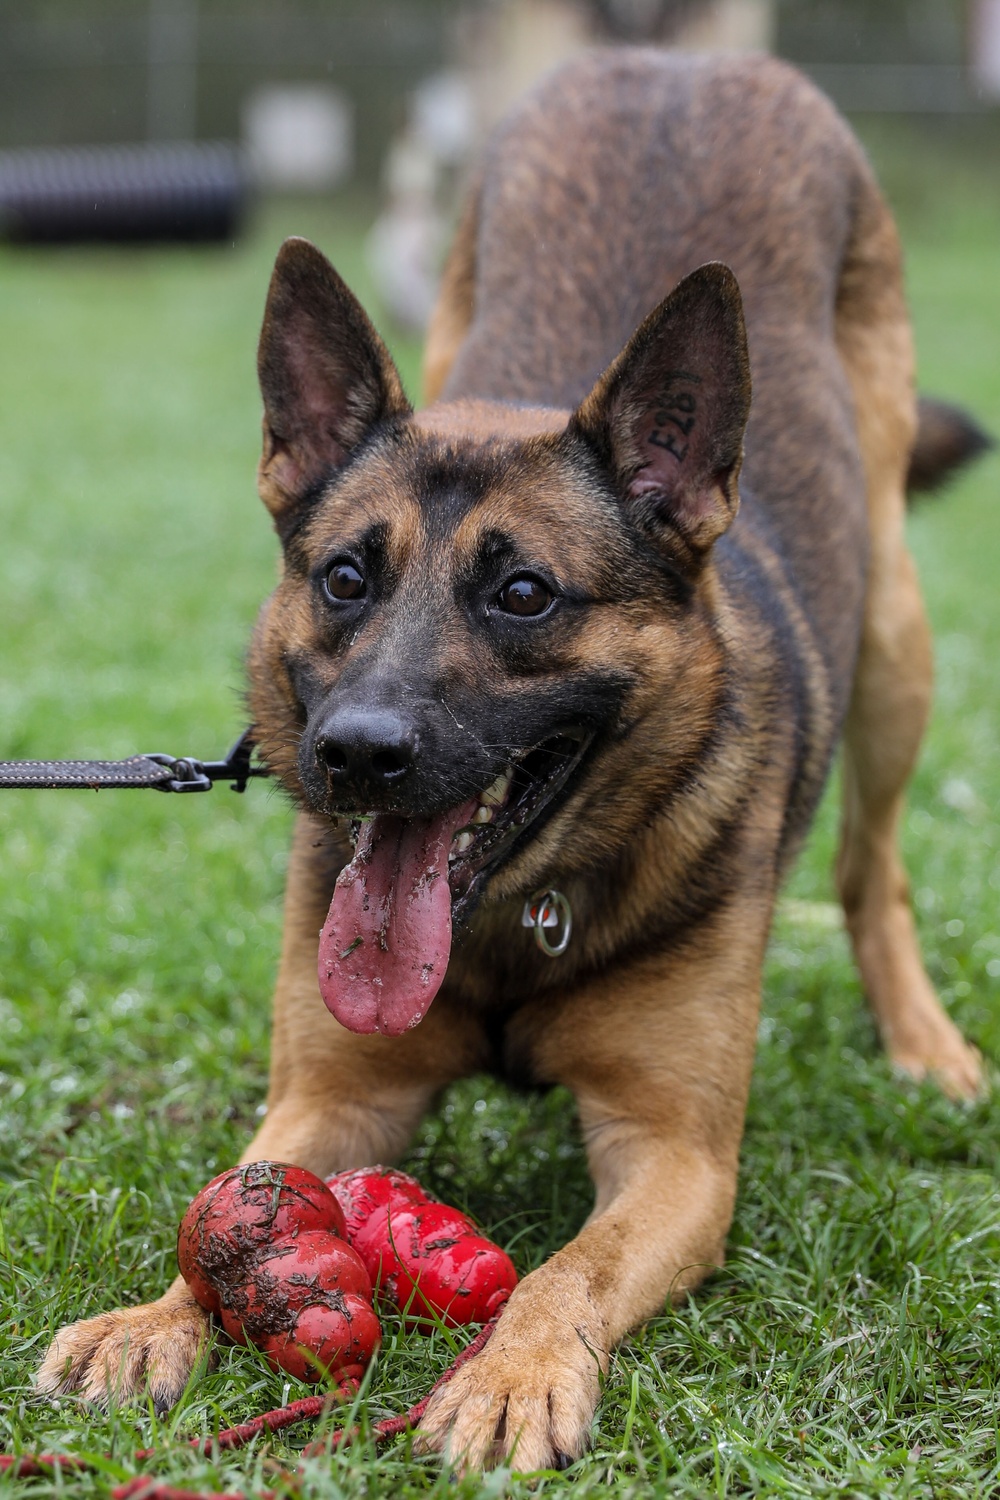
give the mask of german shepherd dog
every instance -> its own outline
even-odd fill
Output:
[[[319,252],[301,239],[283,245],[271,283],[258,358],[265,413],[259,487],[283,545],[283,577],[260,617],[249,656],[252,710],[265,759],[300,807],[289,876],[266,1120],[243,1159],[280,1158],[325,1173],[397,1157],[438,1092],[473,1070],[574,1091],[597,1196],[580,1234],[518,1285],[487,1348],[429,1403],[417,1440],[459,1469],[508,1460],[525,1472],[567,1463],[585,1449],[601,1378],[617,1339],[721,1263],[733,1206],[769,927],[779,884],[803,838],[842,735],[844,807],[837,880],[857,961],[892,1063],[965,1099],[981,1088],[980,1060],[943,1011],[923,968],[896,843],[903,796],[928,712],[931,672],[927,625],[903,532],[905,481],[917,437],[912,354],[895,229],[862,151],[833,107],[794,69],[766,58],[714,59],[623,49],[574,60],[524,101],[492,143],[459,228],[428,342],[428,407],[412,410],[390,356],[356,299]],[[42,1390],[104,1398],[146,1386],[161,1407],[177,1400],[206,1336],[206,1317],[178,1280],[159,1301],[73,1325],[58,1333],[38,1376]],[[567,952],[552,962],[522,925],[525,905],[543,891],[575,923]],[[951,427],[956,457],[976,445]]]

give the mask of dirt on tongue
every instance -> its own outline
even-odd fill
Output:
[[[339,876],[319,944],[318,965],[319,986],[325,1004],[340,1023],[353,1032],[400,1035],[420,1023],[444,979],[451,948],[451,895],[448,879],[448,858],[453,834],[470,822],[478,804],[475,799],[434,818],[404,818],[383,813],[363,822],[354,857]]]

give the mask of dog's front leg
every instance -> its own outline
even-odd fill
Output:
[[[345,1031],[326,1011],[319,992],[316,971],[317,938],[330,894],[315,876],[315,846],[323,828],[304,817],[299,820],[289,870],[282,958],[275,995],[271,1078],[266,1119],[240,1161],[270,1159],[296,1163],[324,1176],[337,1169],[392,1159],[400,1153],[437,1090],[481,1061],[475,1023],[449,1011],[443,995],[418,1029],[399,1038],[361,1037]],[[74,1392],[98,1404],[126,1400],[145,1389],[161,1412],[176,1403],[191,1375],[208,1334],[209,1319],[179,1276],[162,1297],[151,1303],[113,1311],[62,1327],[52,1342],[35,1378],[38,1390],[51,1396]]]
[[[461,1469],[508,1461],[520,1472],[564,1465],[585,1449],[602,1376],[614,1344],[634,1325],[683,1293],[722,1261],[735,1195],[737,1164],[755,1037],[765,920],[752,921],[753,934],[717,930],[708,956],[643,964],[595,984],[567,1002],[540,1038],[536,1056],[551,1076],[574,1087],[598,1196],[593,1214],[579,1236],[518,1285],[485,1351],[468,1364],[432,1401],[420,1427],[419,1442]]]
[[[444,1006],[418,1041],[414,1034],[398,1039],[356,1037],[344,1031],[325,1011],[316,986],[314,952],[311,956],[313,1004],[296,1017],[276,1017],[276,1030],[304,1032],[290,1065],[273,1080],[266,1120],[239,1160],[245,1162],[267,1159],[300,1164],[322,1176],[343,1168],[393,1160],[401,1152],[436,1091],[453,1077],[443,1066],[454,1055],[448,1035],[436,1036],[444,1019]],[[152,1303],[117,1310],[66,1326],[57,1333],[37,1373],[36,1386],[45,1395],[76,1393],[102,1406],[127,1400],[145,1389],[161,1413],[178,1401],[207,1340],[210,1319],[178,1276],[164,1295]],[[423,1054],[436,1039],[439,1044],[432,1064]]]

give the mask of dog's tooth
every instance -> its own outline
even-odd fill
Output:
[[[500,806],[506,798],[513,775],[513,767],[508,766],[485,791],[480,794],[480,804],[486,806]]]
[[[466,852],[471,846],[475,837],[469,830],[464,830],[456,836],[453,842],[454,849],[459,854]]]
[[[493,812],[491,807],[484,805],[480,805],[477,809],[473,817],[472,821],[477,824],[486,824],[491,822],[493,817]]]

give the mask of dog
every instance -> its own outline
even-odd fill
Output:
[[[594,1210],[579,1235],[518,1285],[488,1346],[430,1401],[417,1440],[459,1470],[504,1461],[526,1471],[565,1465],[583,1452],[614,1343],[723,1262],[754,1051],[763,962],[777,890],[803,838],[842,739],[844,808],[837,880],[856,959],[891,1062],[966,1099],[982,1087],[981,1060],[943,1011],[921,963],[897,841],[902,799],[928,713],[932,667],[924,611],[903,533],[907,467],[926,486],[981,442],[972,426],[938,408],[918,444],[911,344],[896,231],[861,149],[831,104],[793,68],[776,61],[614,50],[574,60],[521,104],[490,145],[457,231],[427,345],[428,406],[412,410],[390,355],[355,298],[317,249],[298,239],[282,246],[270,286],[258,360],[264,412],[259,488],[283,545],[282,579],[260,615],[249,654],[250,702],[263,756],[300,809],[289,873],[266,1119],[243,1159],[282,1158],[321,1172],[397,1158],[441,1088],[476,1069],[574,1091],[595,1190]],[[161,1409],[178,1399],[206,1337],[206,1316],[178,1280],[159,1301],[63,1328],[40,1367],[39,1388],[100,1399],[146,1387]]]

